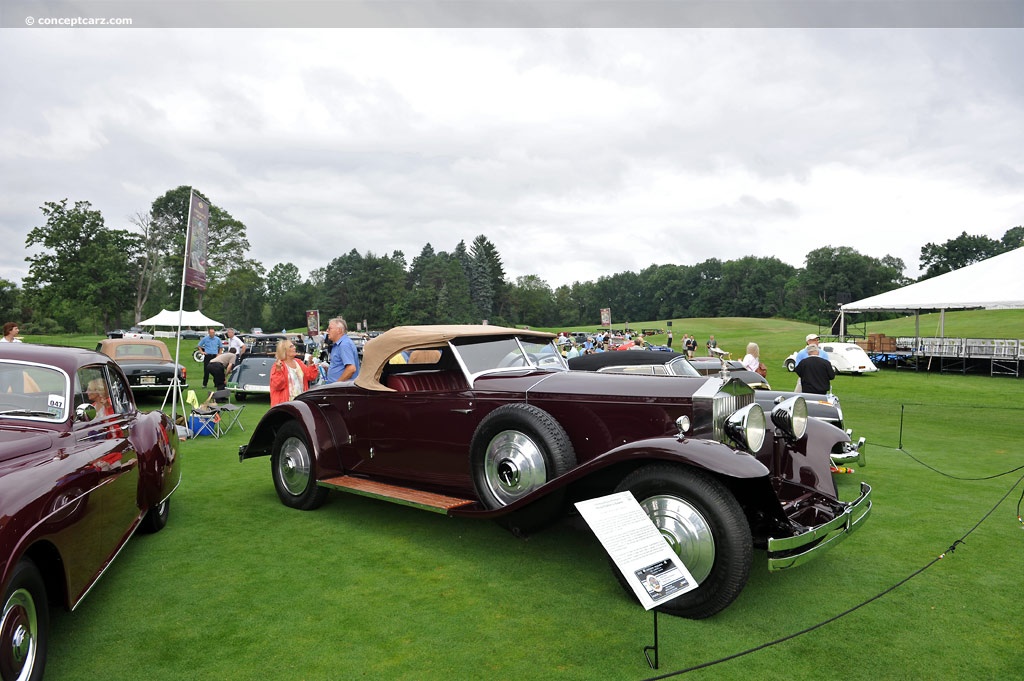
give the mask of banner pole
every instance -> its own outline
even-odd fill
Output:
[[[181,330],[186,271],[188,258],[191,229],[192,210],[195,194],[194,188],[190,188],[190,195],[183,256],[180,292],[179,297],[179,309],[174,362],[179,365],[181,339],[180,334]],[[172,421],[177,425],[176,417],[177,397],[180,393],[180,386],[177,381],[178,375],[176,369],[172,383]],[[176,385],[178,389],[173,389]]]

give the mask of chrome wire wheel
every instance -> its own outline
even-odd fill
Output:
[[[307,490],[310,483],[311,471],[311,458],[305,443],[300,437],[289,437],[282,442],[277,462],[279,479],[287,492],[295,496],[300,496]]]
[[[533,439],[523,432],[512,430],[506,430],[498,433],[489,443],[484,454],[484,476],[488,490],[502,506],[510,504],[547,482],[547,467],[543,450]]]
[[[643,500],[640,505],[669,544],[674,552],[679,556],[696,581],[700,583],[709,575],[714,565],[715,557],[715,542],[712,528],[704,517],[694,506],[683,499],[670,495],[656,495]]]
[[[13,591],[4,603],[2,618],[0,622],[0,641],[2,645],[0,652],[0,677],[14,681],[24,681],[33,677],[33,671],[36,666],[38,651],[39,624],[35,600],[31,592],[25,588],[18,588]]]

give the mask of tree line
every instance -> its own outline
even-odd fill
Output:
[[[745,256],[735,260],[709,259],[695,265],[652,265],[639,272],[628,271],[553,288],[536,274],[507,279],[498,249],[485,235],[457,243],[451,251],[438,251],[428,242],[410,262],[401,250],[382,255],[354,250],[336,257],[304,278],[295,265],[281,262],[267,271],[263,264],[248,257],[250,246],[244,224],[210,201],[207,290],[186,289],[184,306],[241,329],[258,326],[267,329],[304,327],[306,309],[319,309],[324,318],[343,313],[353,329],[365,322],[370,329],[382,329],[401,324],[480,323],[570,328],[597,326],[601,308],[610,308],[616,325],[638,320],[739,316],[760,318],[779,317],[821,323],[840,305],[912,283],[905,277],[903,260],[890,256],[875,259],[846,246],[829,246],[810,251],[799,269],[772,257]],[[30,268],[21,286],[0,278],[0,312],[5,320],[18,320],[24,333],[96,333],[133,324],[165,308],[177,310],[191,189],[182,185],[154,200],[148,212],[135,214],[127,228],[111,229],[89,202],[47,202],[41,209],[46,224],[30,229],[25,246],[38,252],[25,258]],[[1009,228],[1001,239],[964,233],[942,244],[927,243],[921,248],[922,280],[1024,245],[1024,226]]]

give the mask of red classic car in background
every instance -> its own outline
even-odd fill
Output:
[[[489,326],[431,326],[395,328],[366,343],[361,371],[354,383],[318,386],[266,412],[239,459],[269,455],[275,488],[284,505],[307,510],[321,505],[330,489],[357,493],[447,514],[497,519],[513,530],[530,531],[565,514],[566,502],[630,490],[699,583],[699,587],[661,606],[664,612],[695,618],[708,617],[728,606],[745,587],[756,548],[765,549],[770,570],[791,568],[836,545],[866,518],[871,508],[870,487],[864,483],[856,500],[840,501],[830,468],[830,451],[850,438],[843,431],[807,415],[806,402],[798,395],[773,406],[769,420],[754,398],[754,389],[735,379],[570,372],[548,334]]]
[[[0,349],[0,604],[0,679],[25,681],[42,679],[49,634],[49,604],[58,603],[75,608],[136,528],[156,532],[167,523],[170,497],[180,480],[177,430],[162,412],[139,413],[125,375],[111,358],[88,350],[23,344],[1,344]]]

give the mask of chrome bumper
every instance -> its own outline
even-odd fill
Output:
[[[783,538],[769,538],[767,550],[769,571],[779,571],[800,565],[818,556],[839,543],[860,526],[863,521],[869,516],[872,508],[870,485],[861,481],[861,494],[856,500],[848,504],[843,513],[832,520],[795,536]],[[806,550],[798,551],[803,547],[810,546]]]
[[[857,443],[844,443],[843,452],[830,454],[831,461],[834,466],[856,463],[860,467],[866,466],[866,439],[862,436]]]

